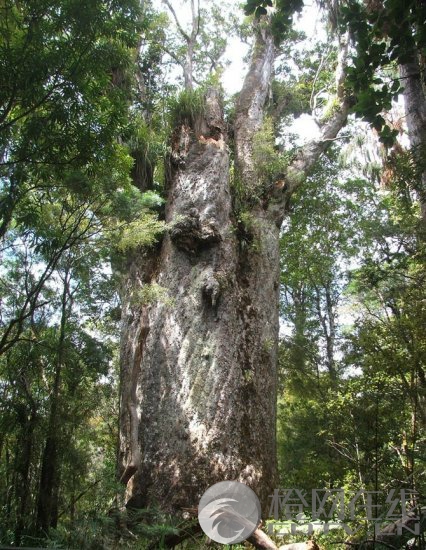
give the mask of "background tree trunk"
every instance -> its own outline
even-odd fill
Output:
[[[61,314],[57,353],[57,359],[55,367],[53,386],[50,401],[50,410],[47,429],[46,440],[42,456],[40,482],[37,503],[37,512],[36,527],[38,532],[47,533],[50,527],[57,527],[58,511],[58,501],[60,480],[61,422],[61,377],[65,359],[66,326],[71,306],[69,301],[70,283],[70,270],[67,265],[64,273],[63,288],[61,302]]]
[[[22,412],[21,417],[21,422],[22,436],[19,442],[20,444],[16,451],[17,453],[17,485],[16,489],[17,511],[17,517],[14,535],[15,546],[19,547],[21,543],[21,539],[25,528],[28,524],[28,517],[30,497],[29,484],[30,486],[30,473],[31,461],[33,456],[34,436],[34,431],[37,418],[37,414],[34,402],[30,402],[30,411],[25,407]]]
[[[419,198],[423,223],[426,223],[426,115],[426,102],[425,91],[420,64],[418,59],[418,55],[414,53],[410,61],[400,66],[400,74],[402,81],[407,125],[410,142],[417,165],[420,181],[420,185],[416,190]]]

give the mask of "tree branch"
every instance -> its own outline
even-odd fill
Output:
[[[191,37],[191,41],[194,42],[197,37],[199,33],[200,25],[200,1],[198,0],[197,7],[197,11],[195,8],[195,4],[194,0],[191,0],[192,25]]]
[[[71,500],[71,504],[67,507],[62,510],[58,515],[58,520],[77,503],[80,499],[97,485],[101,482],[101,479],[98,479],[90,484],[87,488],[82,491],[75,497]]]
[[[162,46],[161,46],[165,53],[169,55],[175,62],[183,68],[184,68],[184,62],[178,58],[178,56],[169,48],[163,44]]]
[[[184,30],[180,23],[176,13],[173,7],[169,1],[170,0],[162,0],[165,5],[167,6],[173,17],[175,21],[177,27],[180,33],[185,40],[189,43],[191,39],[190,37]]]
[[[310,106],[313,116],[316,106],[316,99],[319,93],[320,93],[325,90],[323,89],[322,88],[319,92],[315,93],[315,87],[321,71],[324,64],[330,56],[331,52],[331,50],[329,50],[326,54],[322,56],[317,70],[312,84],[312,87],[310,99]]]
[[[273,39],[269,25],[263,27],[264,21],[260,21],[255,28],[256,35],[250,67],[243,84],[236,108],[235,133],[236,165],[246,187],[251,185],[255,176],[255,169],[253,155],[253,140],[255,133],[259,131],[263,122],[264,108],[268,95],[275,56],[275,51]]]
[[[344,89],[344,82],[348,51],[348,39],[347,35],[339,39],[340,49],[338,59],[338,65],[336,71],[336,97],[338,105],[331,117],[321,126],[321,138],[309,142],[300,149],[293,160],[288,167],[283,179],[285,180],[285,185],[273,188],[271,191],[271,199],[268,209],[270,213],[275,219],[278,224],[281,224],[288,206],[291,195],[302,185],[320,157],[327,149],[332,141],[336,139],[339,132],[345,125],[351,104],[350,98],[346,97]]]

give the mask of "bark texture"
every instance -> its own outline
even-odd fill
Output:
[[[218,94],[213,90],[207,99],[205,118],[197,124],[198,130],[182,126],[171,161],[166,220],[173,224],[158,250],[131,263],[127,287],[126,308],[123,314],[122,352],[121,452],[122,478],[127,484],[130,505],[144,506],[148,502],[157,502],[162,508],[175,511],[181,507],[197,504],[202,494],[211,484],[224,479],[237,479],[248,482],[265,502],[275,482],[275,389],[278,324],[278,228],[264,219],[258,219],[247,239],[248,247],[241,247],[232,214],[228,159]],[[162,288],[161,295],[148,304],[139,304],[137,298],[144,286],[155,284]]]
[[[253,154],[253,136],[260,130],[263,120],[263,114],[270,87],[273,65],[275,54],[272,34],[266,26],[260,22],[256,29],[256,39],[250,67],[245,79],[238,101],[236,109],[235,134],[235,144],[236,162],[240,177],[246,186],[255,186],[255,170]]]
[[[135,254],[129,260],[123,298],[121,361],[120,476],[127,489],[127,505],[138,507],[156,504],[164,510],[175,513],[184,508],[196,506],[205,490],[218,481],[234,479],[247,483],[257,493],[265,513],[269,508],[269,497],[276,485],[275,429],[276,375],[279,316],[279,230],[290,195],[302,182],[318,158],[346,121],[348,106],[341,94],[341,104],[324,126],[323,139],[302,148],[285,176],[286,185],[264,199],[257,193],[247,200],[244,223],[236,219],[229,179],[229,156],[219,94],[211,89],[206,98],[205,112],[190,127],[183,124],[174,132],[169,163],[166,220],[172,226],[156,249]],[[236,169],[245,189],[258,189],[253,161],[253,137],[262,125],[274,60],[273,40],[264,21],[257,30],[252,60],[236,109],[235,137]]]

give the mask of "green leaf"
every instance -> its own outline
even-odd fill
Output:
[[[391,92],[398,92],[400,90],[401,84],[399,80],[395,80],[392,84],[390,88]]]
[[[258,6],[259,3],[258,0],[247,0],[247,1],[244,7],[244,11],[246,15],[252,15],[255,11]]]

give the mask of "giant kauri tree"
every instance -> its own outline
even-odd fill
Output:
[[[121,361],[120,476],[126,486],[127,504],[136,507],[155,504],[168,511],[177,512],[186,507],[196,506],[202,493],[213,483],[226,479],[240,480],[255,489],[267,514],[268,498],[277,482],[275,449],[277,349],[279,325],[279,232],[292,194],[303,182],[315,164],[346,122],[350,103],[344,92],[343,79],[348,43],[343,35],[339,37],[333,107],[321,125],[321,137],[306,144],[267,183],[262,176],[256,152],[256,136],[264,128],[276,53],[276,21],[263,9],[257,12],[253,25],[254,44],[247,74],[237,101],[232,125],[224,121],[219,88],[207,87],[202,107],[181,118],[173,130],[166,164],[165,219],[169,228],[157,246],[129,254],[123,294]],[[197,12],[193,9],[192,34],[181,29],[189,49],[197,35]],[[190,90],[193,84],[190,73],[185,72],[185,83]],[[139,184],[145,191],[152,183],[147,179]],[[288,13],[282,13],[281,28],[290,17]],[[192,70],[187,59],[183,70]]]

